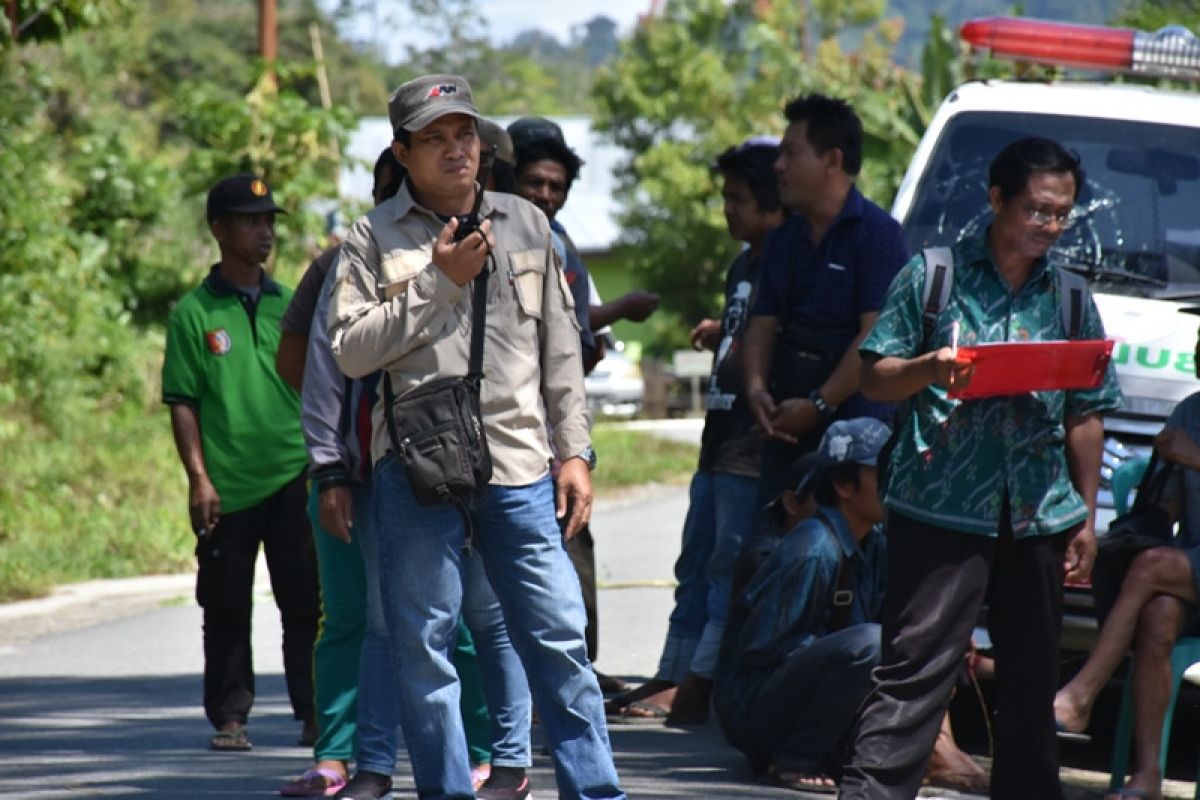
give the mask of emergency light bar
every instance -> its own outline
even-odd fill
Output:
[[[991,17],[967,21],[960,29],[960,37],[973,45],[991,50],[993,54],[1045,64],[1071,67],[1125,72],[1134,74],[1200,80],[1200,38],[1182,26],[1170,26],[1153,33],[1130,29],[1063,23],[1025,18]]]

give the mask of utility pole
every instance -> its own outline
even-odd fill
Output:
[[[266,65],[266,72],[265,76],[273,85],[275,82],[275,75],[274,66],[277,60],[278,54],[277,25],[277,5],[276,0],[259,0],[259,42],[261,55]]]
[[[11,37],[14,43],[19,39],[19,22],[17,4],[17,0],[7,0],[6,5],[6,9],[10,27]]]

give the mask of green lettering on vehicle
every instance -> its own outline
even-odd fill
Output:
[[[1124,365],[1128,363],[1130,348],[1128,344],[1123,343],[1119,343],[1116,348],[1115,353],[1112,358],[1112,363],[1115,365]]]
[[[1167,367],[1170,363],[1170,358],[1171,354],[1169,350],[1163,349],[1158,351],[1158,357],[1155,363],[1150,363],[1149,358],[1150,348],[1144,347],[1138,347],[1136,354],[1136,360],[1139,365],[1153,369],[1162,369]]]
[[[1193,375],[1195,372],[1195,357],[1194,353],[1188,353],[1179,353],[1174,365],[1176,370],[1188,375]]]

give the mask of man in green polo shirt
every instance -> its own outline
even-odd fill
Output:
[[[189,516],[197,541],[197,601],[204,611],[204,703],[206,714],[216,731],[209,744],[216,750],[248,750],[251,746],[244,729],[254,697],[251,639],[252,590],[259,543],[265,550],[274,596],[282,618],[284,668],[295,719],[304,721],[301,742],[309,745],[316,734],[313,718],[312,651],[319,614],[319,594],[314,547],[306,510],[305,474],[307,455],[300,426],[298,395],[278,375],[273,364],[280,337],[280,321],[292,293],[272,280],[262,267],[274,244],[274,215],[280,212],[265,181],[244,173],[219,181],[208,194],[207,219],[222,256],[201,285],[183,298],[170,316],[162,378],[163,401],[169,406],[175,443],[189,481]]]
[[[1045,256],[1071,222],[1074,203],[1084,183],[1079,158],[1048,139],[1024,139],[1008,145],[992,162],[988,181],[993,222],[981,236],[965,238],[953,247],[954,271],[950,294],[927,336],[923,322],[925,266],[920,255],[901,270],[892,284],[876,324],[862,344],[864,394],[876,402],[903,403],[884,496],[888,514],[888,582],[883,613],[883,658],[873,674],[875,686],[862,708],[853,757],[842,780],[842,798],[915,798],[983,601],[989,602],[988,624],[996,655],[996,716],[991,798],[1061,800],[1052,702],[1057,687],[1063,579],[1086,580],[1095,554],[1094,516],[1103,440],[1102,414],[1120,407],[1121,395],[1111,366],[1098,389],[1047,391],[961,401],[948,398],[948,390],[969,384],[973,368],[956,364],[954,345],[1067,339],[1060,299],[1064,281]],[[1102,339],[1105,335],[1094,303],[1086,296],[1078,339]]]

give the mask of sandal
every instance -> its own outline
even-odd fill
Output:
[[[773,764],[768,768],[767,775],[776,784],[795,791],[819,794],[835,794],[838,790],[837,782],[821,769],[816,767],[804,769],[791,769],[777,766]]]
[[[620,712],[618,716],[621,721],[644,722],[661,722],[669,716],[669,710],[659,705],[646,701],[634,701],[625,706]]]
[[[252,750],[252,745],[247,736],[244,728],[239,727],[231,730],[220,730],[215,733],[210,740],[210,749],[217,751],[233,751],[242,752]]]
[[[334,770],[321,767],[308,769],[297,779],[288,782],[281,788],[279,794],[286,797],[332,797],[345,787],[347,781],[345,776]]]

